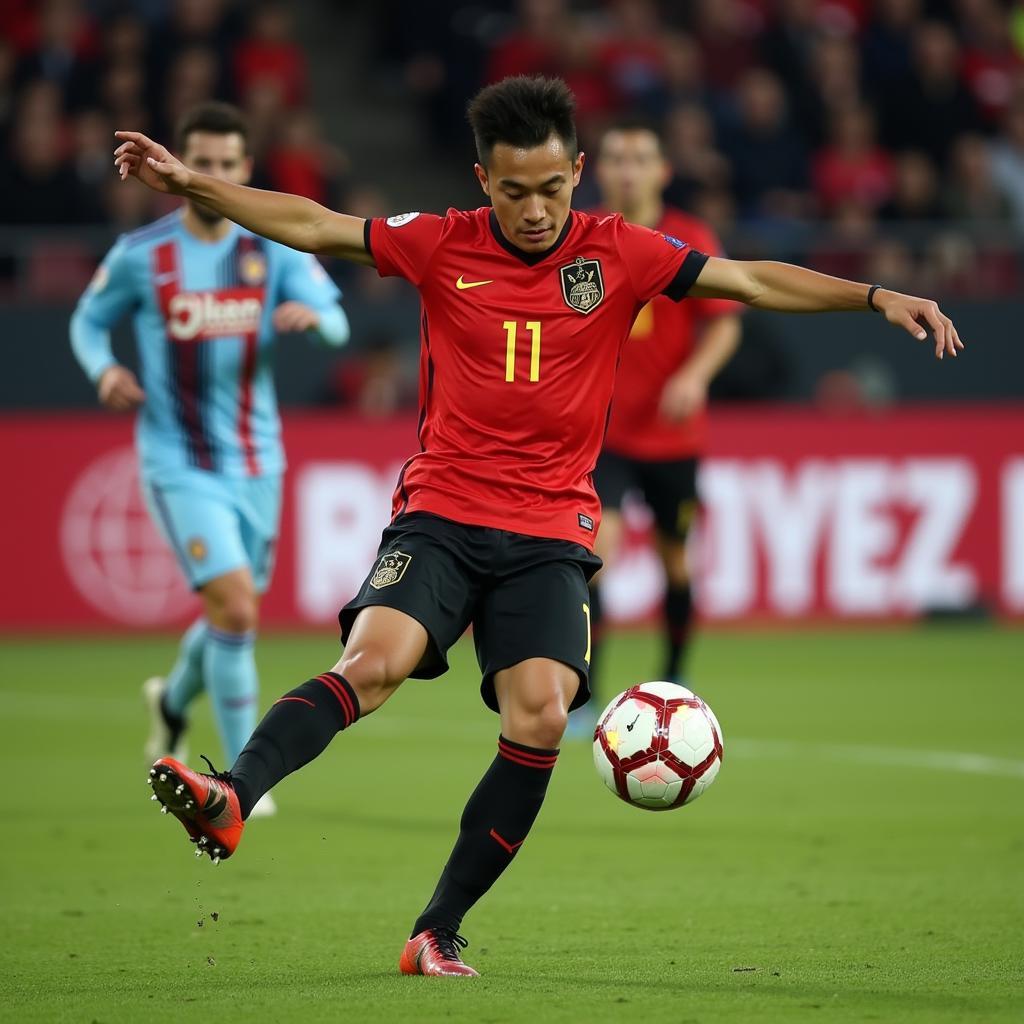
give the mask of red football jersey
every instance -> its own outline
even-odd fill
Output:
[[[734,313],[743,308],[740,303],[719,299],[693,299],[685,303],[678,303],[664,297],[655,297],[639,312],[623,350],[621,363],[617,374],[605,448],[631,458],[654,461],[693,457],[701,453],[707,441],[707,413],[705,408],[683,421],[672,421],[659,414],[659,404],[665,383],[689,358],[702,323],[713,317]],[[656,230],[667,235],[686,239],[694,248],[710,255],[720,255],[721,247],[717,238],[704,222],[674,209],[666,208]]]
[[[601,446],[619,353],[637,313],[657,294],[682,299],[708,258],[679,240],[612,217],[572,212],[555,244],[544,253],[527,254],[505,239],[489,206],[473,211],[449,210],[446,215],[412,214],[367,221],[364,238],[382,276],[404,276],[419,289],[422,301],[419,452],[403,468],[394,498],[394,513],[426,511],[464,523],[593,545],[601,510],[590,478]]]

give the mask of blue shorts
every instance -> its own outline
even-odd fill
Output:
[[[226,573],[247,567],[251,570],[256,589],[262,594],[269,585],[280,516],[282,478],[281,474],[234,478],[199,469],[189,469],[142,477],[142,489],[152,518],[174,551],[190,585],[195,589]]]

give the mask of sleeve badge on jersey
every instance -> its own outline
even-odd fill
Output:
[[[387,226],[392,227],[399,227],[405,225],[419,216],[420,212],[410,212],[392,216],[386,219]]]
[[[563,297],[569,307],[585,315],[597,308],[603,300],[605,292],[602,272],[599,260],[579,257],[573,263],[563,267],[559,270]]]
[[[265,282],[267,274],[267,259],[261,251],[255,249],[244,252],[239,259],[239,276],[244,284],[251,287],[258,287]]]
[[[662,233],[662,236],[664,240],[677,249],[681,249],[685,247],[686,243],[674,236]]]
[[[374,589],[379,589],[396,584],[402,579],[413,556],[398,551],[394,551],[383,556],[380,560],[370,580],[370,584]]]

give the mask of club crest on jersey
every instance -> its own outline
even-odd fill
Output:
[[[261,285],[265,282],[267,274],[267,261],[263,253],[257,250],[248,250],[241,255],[239,261],[239,275],[242,282],[246,285],[253,287]]]
[[[370,580],[370,584],[374,589],[379,589],[396,584],[401,580],[413,556],[398,551],[383,555]]]
[[[567,305],[582,314],[588,314],[598,307],[604,298],[604,282],[599,260],[578,257],[573,263],[563,267],[559,270],[563,297]]]

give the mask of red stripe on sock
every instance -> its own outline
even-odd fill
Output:
[[[522,845],[525,840],[521,840],[515,843],[510,843],[502,837],[492,828],[488,834],[511,855],[515,853],[518,848]]]
[[[345,711],[347,720],[347,725],[351,725],[357,717],[354,704],[352,698],[345,687],[333,676],[329,674],[324,674],[324,682],[331,687],[332,691],[336,694]]]
[[[500,756],[517,764],[524,766],[541,770],[549,770],[553,769],[557,759],[553,758],[548,761],[540,763],[524,759],[517,752],[499,748],[499,752]]]
[[[341,705],[346,717],[346,727],[352,724],[355,719],[354,707],[352,705],[352,701],[342,685],[330,675],[325,673],[317,677],[317,680],[327,687],[335,696]]]
[[[306,704],[311,707],[315,708],[315,704],[312,702],[304,698],[295,696],[283,696],[273,703],[275,704],[290,701],[301,702]]]
[[[558,755],[542,755],[518,748],[499,740],[499,752],[504,756],[524,760],[539,767],[551,767],[556,763]]]

